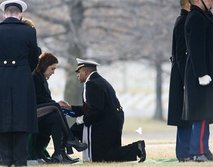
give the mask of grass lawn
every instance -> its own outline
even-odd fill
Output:
[[[160,121],[149,120],[145,120],[138,118],[126,118],[124,126],[123,137],[122,136],[123,145],[125,145],[138,140],[142,139],[146,141],[147,160],[143,163],[132,162],[118,163],[97,163],[85,162],[79,161],[81,162],[71,165],[77,167],[103,167],[107,166],[112,167],[142,167],[188,167],[213,167],[213,162],[197,163],[194,162],[180,163],[175,159],[175,141],[176,127],[171,127],[166,125],[166,122]],[[50,164],[52,165],[27,165],[30,166],[43,166],[41,167],[47,166],[58,167],[62,166],[69,167],[70,165],[54,164],[56,165]],[[77,152],[74,150],[73,158],[78,158],[82,159],[82,153]],[[52,143],[48,146],[48,150],[51,154],[53,152],[53,148]],[[213,150],[213,145],[212,136],[210,136],[210,149]],[[140,126],[142,129],[142,135],[138,134],[136,131]]]

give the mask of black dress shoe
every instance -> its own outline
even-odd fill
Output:
[[[50,162],[55,163],[62,163],[63,159],[62,155],[60,154],[53,154],[51,158],[52,161]]]
[[[46,156],[45,153],[42,152],[38,154],[38,158],[42,159],[47,163],[52,163],[52,162],[51,158]]]
[[[195,155],[193,158],[194,161],[197,162],[204,162],[208,161],[207,157],[203,154],[201,155]]]
[[[181,162],[186,162],[193,161],[193,157],[185,157],[183,158],[178,158],[178,161]]]
[[[87,149],[87,144],[86,143],[82,143],[80,142],[76,139],[74,140],[67,140],[66,145],[66,147],[73,147],[79,152],[83,151],[83,150]]]
[[[76,159],[71,158],[69,155],[64,152],[62,154],[63,159],[62,163],[71,164],[78,162],[79,162],[79,158],[74,158]]]
[[[15,162],[14,161],[14,166],[16,167],[27,166],[27,160],[19,160]]]
[[[205,152],[205,154],[206,158],[210,161],[213,161],[213,155],[211,151],[209,149],[206,154]]]
[[[137,142],[138,146],[138,151],[139,149],[138,156],[140,158],[138,162],[141,163],[139,162],[144,162],[146,159],[145,143],[144,140],[139,141]]]

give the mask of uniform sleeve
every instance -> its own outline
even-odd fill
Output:
[[[38,58],[41,50],[38,46],[37,44],[37,40],[36,29],[31,27],[28,28],[31,28],[32,31],[30,39],[31,41],[30,45],[30,49],[29,62],[31,70],[32,72],[36,67],[38,62]]]
[[[76,116],[82,116],[84,114],[83,109],[83,107],[81,106],[72,106],[72,110],[74,111]]]
[[[89,81],[86,84],[86,102],[88,107],[87,111],[84,116],[84,122],[86,126],[89,126],[100,121],[102,121],[101,120],[105,113],[104,114],[105,101],[105,97],[104,90],[99,87],[96,83]]]
[[[172,39],[175,41],[175,45],[173,46],[175,51],[174,50],[175,58],[175,62],[176,62],[179,73],[181,75],[182,83],[184,79],[185,67],[187,55],[186,54],[186,45],[185,41],[184,26],[185,21],[186,17],[182,17],[184,16],[180,17],[179,18],[174,31],[175,36],[174,34],[175,39]]]
[[[200,15],[195,15],[194,17],[192,16],[190,20],[189,27],[190,28],[186,29],[187,33],[189,36],[187,37],[187,41],[189,52],[190,59],[191,59],[194,72],[194,75],[197,77],[201,77],[209,73],[207,71],[206,52],[206,33],[207,29],[206,28],[206,24],[204,16]]]

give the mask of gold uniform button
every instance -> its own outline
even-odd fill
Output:
[[[117,111],[119,111],[119,108],[117,108]]]
[[[7,61],[6,60],[2,63],[7,64]]]
[[[12,64],[16,64],[16,61],[12,61]]]

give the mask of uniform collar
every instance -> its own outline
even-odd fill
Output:
[[[23,22],[18,19],[14,17],[9,17],[5,19],[1,24],[8,24],[12,23],[19,24],[25,24]]]
[[[85,82],[86,83],[90,78],[92,74],[97,73],[97,71],[93,71],[95,72],[90,73]]]

